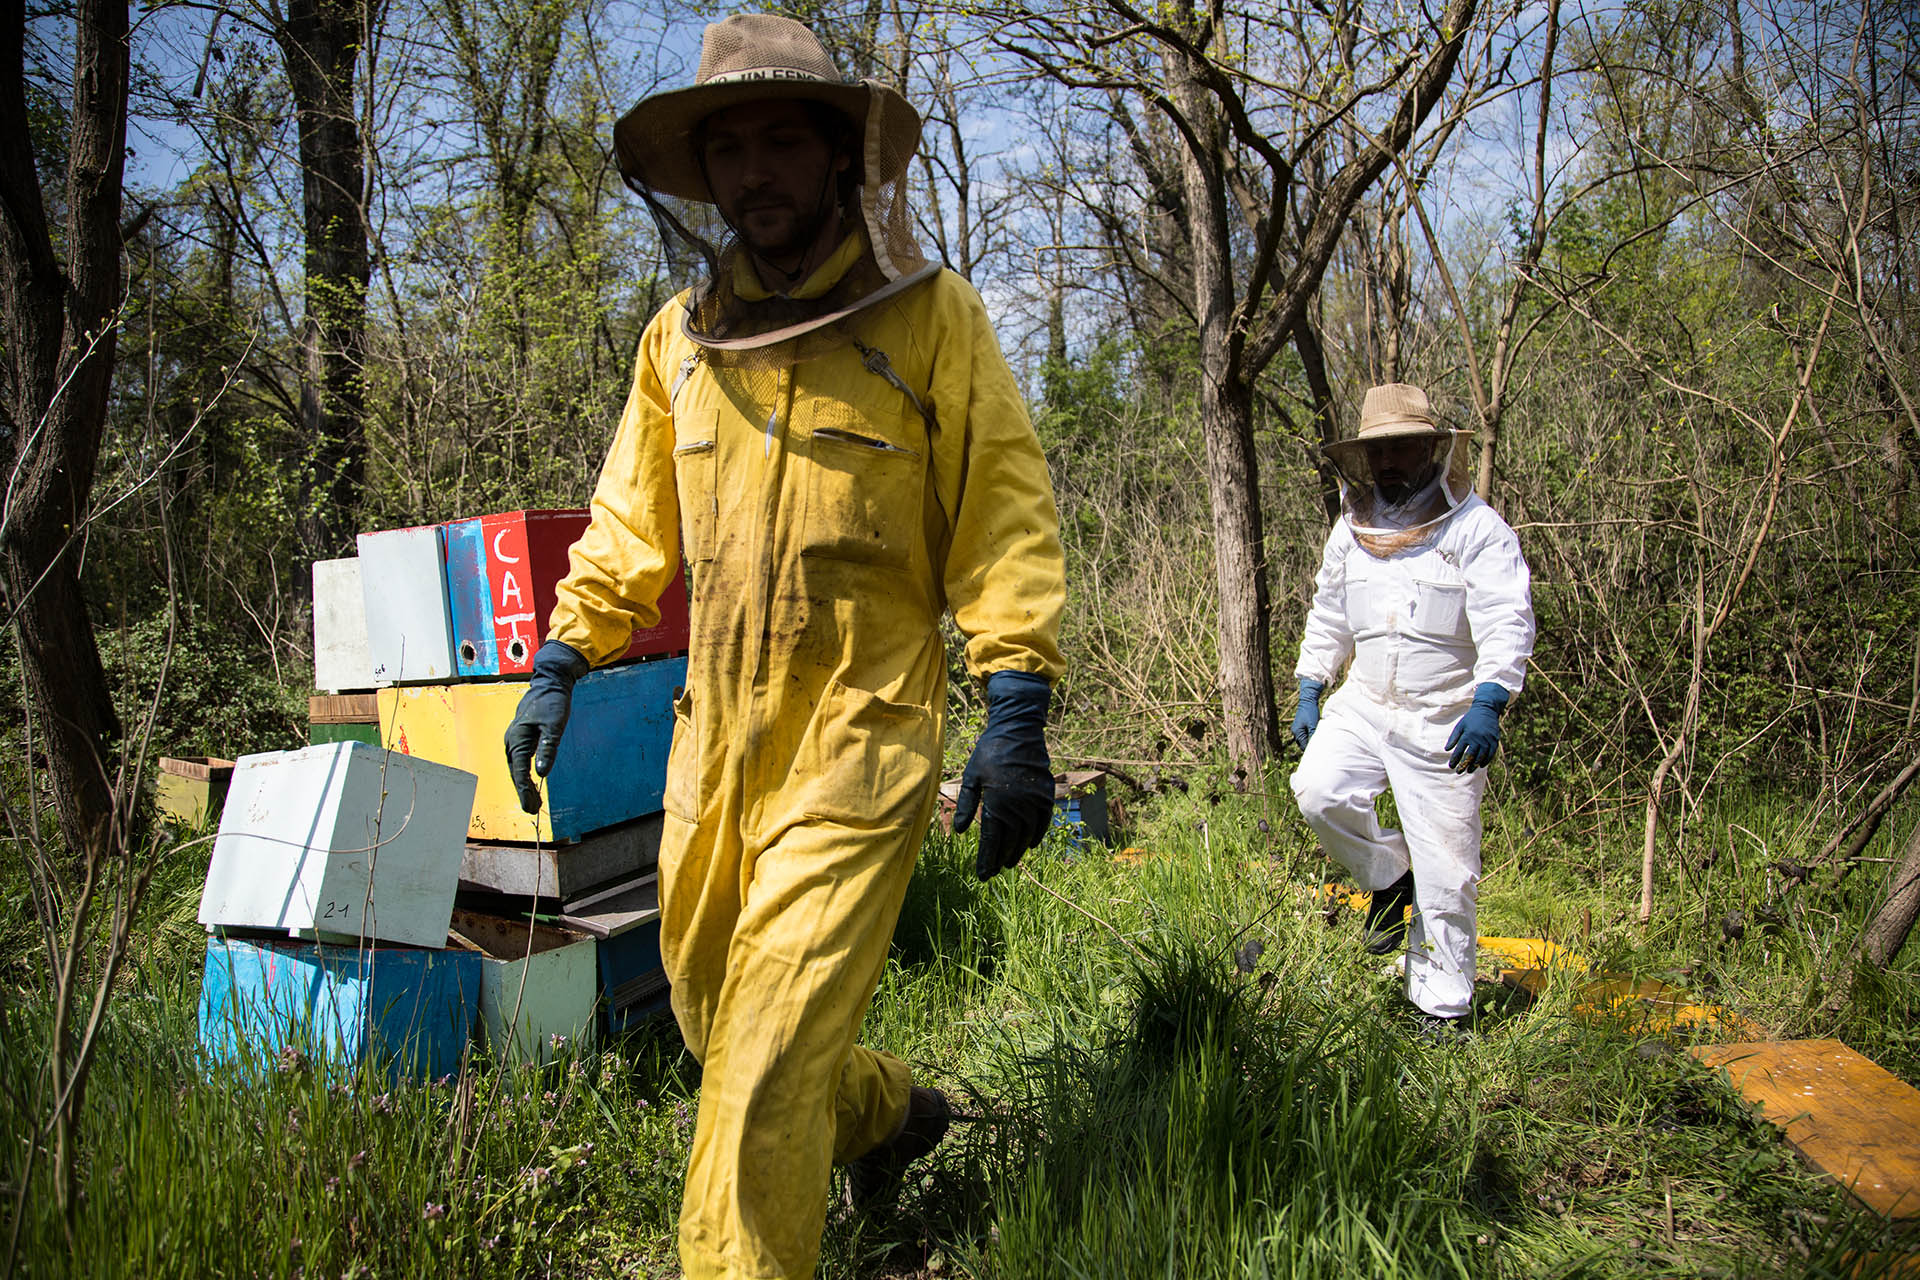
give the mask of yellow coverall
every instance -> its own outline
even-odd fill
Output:
[[[1057,679],[1064,580],[1056,510],[1044,458],[977,292],[948,271],[842,322],[923,401],[932,422],[849,343],[795,366],[759,369],[694,357],[678,299],[655,317],[642,337],[631,394],[593,499],[593,521],[574,548],[548,632],[599,664],[621,651],[633,626],[647,625],[684,547],[692,596],[688,687],[676,707],[660,858],[661,946],[679,1027],[705,1071],[679,1231],[685,1277],[811,1277],[816,1266],[832,1163],[857,1157],[892,1137],[904,1120],[911,1073],[900,1059],[856,1045],[938,789],[947,667],[937,619],[949,608],[965,637],[969,673],[1019,670]],[[856,234],[798,292],[824,292],[864,247]],[[765,295],[743,267],[735,290]]]

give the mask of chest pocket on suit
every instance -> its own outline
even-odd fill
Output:
[[[674,467],[683,527],[682,534],[686,560],[691,564],[713,560],[717,520],[717,496],[715,486],[715,471],[717,448],[717,413],[707,411],[687,415],[675,422]]]
[[[915,540],[923,538],[921,513],[925,486],[927,434],[915,403],[886,374],[860,364],[850,351],[829,392],[796,400],[795,427],[805,433],[807,456],[802,554],[902,570],[909,565]]]
[[[1413,606],[1410,612],[1409,629],[1421,635],[1448,641],[1468,641],[1470,637],[1466,607],[1466,587],[1464,581],[1443,579],[1421,574],[1414,579]]]
[[[1355,554],[1348,562],[1345,584],[1345,611],[1348,625],[1355,634],[1384,630],[1390,607],[1384,595],[1388,584],[1369,571],[1360,554]]]

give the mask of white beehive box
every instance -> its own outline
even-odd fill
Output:
[[[209,927],[266,927],[321,940],[373,940],[433,947],[445,945],[477,779],[471,773],[355,742],[338,742],[293,751],[243,756],[235,766],[203,893],[198,920]]]
[[[384,683],[444,682],[456,676],[441,527],[421,527],[359,534],[357,538],[370,665],[374,680]]]
[[[366,615],[359,559],[353,557],[313,562],[313,586],[314,674],[315,688],[324,693],[368,690],[390,682],[374,678],[368,645]]]
[[[482,953],[480,1013],[489,1049],[500,1063],[546,1063],[566,1044],[584,1050],[592,1045],[596,1025],[597,949],[595,938],[583,932],[456,909],[451,926],[455,939],[472,945]]]

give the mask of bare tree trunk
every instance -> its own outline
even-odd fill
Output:
[[[1112,92],[1116,118],[1155,189],[1156,205],[1185,215],[1178,225],[1191,272],[1192,315],[1198,336],[1202,425],[1214,522],[1217,585],[1220,597],[1220,684],[1229,753],[1240,777],[1251,777],[1278,750],[1280,735],[1272,669],[1269,595],[1253,429],[1254,382],[1296,337],[1355,203],[1416,134],[1445,91],[1477,11],[1478,0],[1452,0],[1432,24],[1440,43],[1420,61],[1403,63],[1376,92],[1393,92],[1398,105],[1382,130],[1323,183],[1316,139],[1350,115],[1348,108],[1326,103],[1326,118],[1300,120],[1285,143],[1269,135],[1248,109],[1236,67],[1244,63],[1222,0],[1186,0],[1145,11],[1127,0],[1105,0],[1134,50],[1153,50],[1154,71],[1104,40],[1081,46],[1074,58],[1059,58],[1052,18],[1018,6],[992,41],[1061,83]],[[1128,89],[1151,103],[1170,129],[1162,147],[1133,125],[1120,95]],[[1236,262],[1228,216],[1238,192],[1242,226],[1253,242],[1245,261]],[[1327,22],[1351,32],[1353,14],[1343,8]],[[1257,158],[1266,181],[1249,181],[1244,165]],[[1178,183],[1160,157],[1171,151],[1179,156]]]
[[[1537,267],[1546,245],[1548,223],[1547,208],[1549,180],[1548,143],[1555,55],[1559,34],[1560,0],[1549,0],[1541,63],[1532,177],[1532,207],[1527,242],[1514,269],[1514,278],[1498,324],[1486,401],[1481,407],[1482,429],[1475,489],[1481,500],[1491,502],[1496,451],[1503,427],[1513,364],[1529,330],[1521,332],[1519,344],[1515,340],[1515,327],[1522,298],[1529,287],[1529,278]],[[1474,386],[1477,395],[1481,388],[1477,377]]]
[[[1235,303],[1225,182],[1220,164],[1225,144],[1218,108],[1187,59],[1169,58],[1181,71],[1175,92],[1198,137],[1181,151],[1181,168],[1191,226],[1194,307],[1200,339],[1200,407],[1213,516],[1216,579],[1221,609],[1219,642],[1220,685],[1229,754],[1237,767],[1251,777],[1279,747],[1279,728],[1271,660],[1270,613],[1252,417],[1252,388],[1242,369],[1242,338],[1233,325]]]
[[[114,809],[106,764],[119,728],[79,580],[79,537],[85,526],[109,401],[122,283],[120,219],[128,85],[128,15],[124,0],[84,0],[77,7],[63,267],[54,247],[32,148],[24,88],[24,9],[10,5],[0,23],[0,205],[0,272],[4,272],[4,404],[0,406],[0,449],[11,489],[0,534],[0,577],[6,612],[17,631],[28,693],[45,730],[43,749],[63,836],[75,859],[100,842]]]
[[[1202,378],[1201,399],[1209,488],[1212,497],[1217,587],[1220,601],[1220,682],[1229,753],[1237,768],[1250,776],[1279,749],[1279,726],[1273,673],[1268,580],[1256,458],[1253,451],[1251,389],[1243,379],[1218,380],[1210,366]]]
[[[1878,969],[1887,969],[1899,955],[1920,912],[1920,826],[1916,828],[1909,841],[1902,860],[1889,880],[1887,897],[1866,928],[1860,947],[1861,957]]]
[[[364,159],[354,96],[355,70],[379,0],[291,0],[284,21],[275,28],[296,103],[304,204],[306,303],[300,422],[313,453],[303,487],[299,526],[304,543],[317,556],[341,551],[352,536],[365,471],[364,380],[366,301],[370,272],[364,204]]]
[[[1863,812],[1829,840],[1814,860],[1815,866],[1837,861],[1835,876],[1836,883],[1851,873],[1859,857],[1878,831],[1884,818],[1915,778],[1920,775],[1920,757],[1911,762],[1871,800]]]
[[[1703,561],[1697,568],[1694,589],[1692,672],[1684,709],[1671,741],[1651,777],[1644,813],[1642,862],[1642,883],[1639,918],[1643,925],[1650,920],[1653,909],[1655,859],[1663,793],[1666,780],[1684,752],[1698,717],[1705,674],[1706,643],[1709,637],[1705,608],[1705,565]]]
[[[1332,386],[1327,370],[1324,346],[1314,319],[1309,315],[1294,330],[1294,341],[1313,400],[1316,434],[1322,448],[1335,442],[1339,434]],[[1338,520],[1340,512],[1340,483],[1337,473],[1322,459],[1315,465],[1320,478],[1322,501],[1329,527]]]

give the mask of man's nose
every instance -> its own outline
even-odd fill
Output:
[[[756,188],[766,185],[771,179],[772,171],[768,161],[768,151],[760,146],[750,144],[743,149],[741,169],[741,182],[745,187]]]

